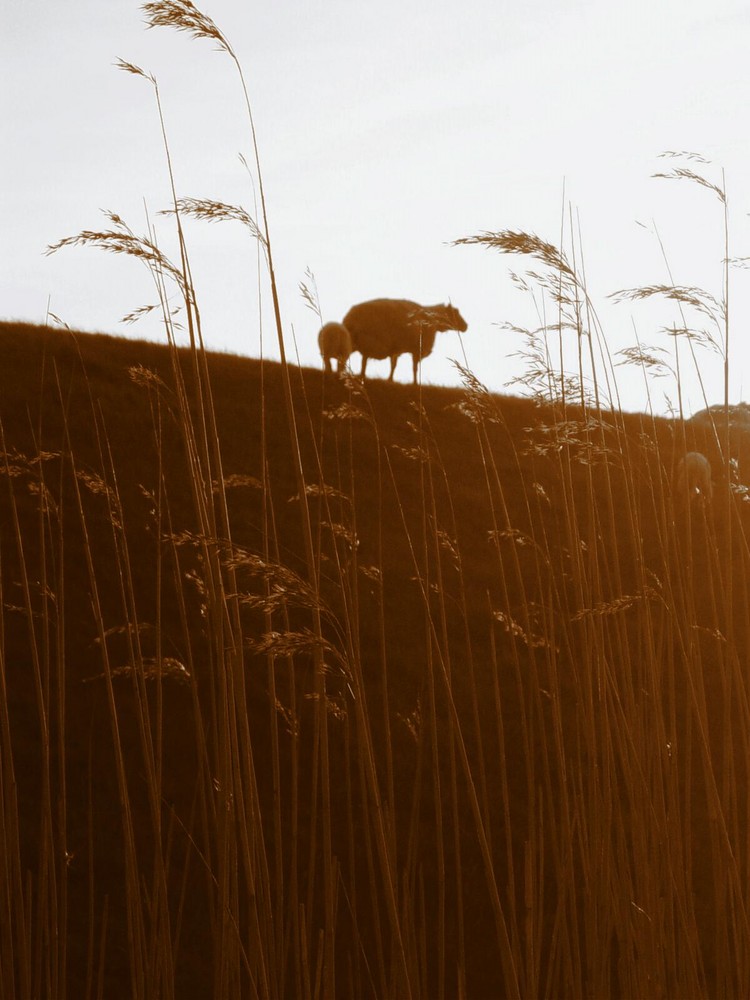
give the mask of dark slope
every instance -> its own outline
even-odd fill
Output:
[[[359,665],[387,819],[395,839],[403,898],[424,938],[412,942],[424,995],[434,995],[443,978],[451,995],[462,976],[470,996],[502,995],[506,988],[486,874],[451,720],[457,716],[488,828],[497,883],[523,914],[525,866],[539,816],[539,799],[555,804],[569,764],[599,766],[596,747],[580,729],[590,638],[567,624],[596,595],[605,601],[642,592],[649,571],[663,584],[673,558],[661,507],[674,445],[672,425],[633,415],[607,434],[608,462],[572,424],[564,454],[589,455],[589,465],[545,452],[551,415],[524,400],[369,382],[364,396],[314,370],[291,371],[305,480],[337,492],[311,491],[309,501],[324,603],[324,635],[341,657]],[[0,323],[0,425],[7,462],[0,490],[0,554],[3,605],[2,665],[20,825],[20,857],[31,915],[66,911],[68,995],[77,997],[101,975],[106,997],[132,995],[124,884],[128,881],[117,746],[123,747],[122,774],[132,800],[134,837],[145,897],[157,840],[167,861],[176,996],[204,997],[217,989],[215,912],[204,793],[197,719],[211,727],[212,668],[217,656],[204,603],[204,566],[169,353],[155,344]],[[315,950],[324,907],[307,861],[321,835],[315,797],[315,688],[309,648],[275,668],[273,696],[267,659],[257,648],[269,620],[247,603],[243,607],[247,712],[269,867],[280,857],[289,894],[290,841],[296,840],[299,901],[309,906],[309,944]],[[279,366],[214,353],[208,357],[233,544],[307,577],[300,510]],[[400,992],[391,967],[385,901],[373,899],[372,805],[361,792],[351,683],[334,657],[329,674],[332,849],[342,868],[336,968],[341,995],[351,995],[349,983],[372,982],[372,995]],[[560,932],[553,914],[578,912],[580,904],[560,903],[557,858],[537,872],[544,905],[535,925],[544,948]],[[625,622],[601,653],[610,664],[639,662],[643,638]],[[31,931],[39,993],[51,994],[56,951],[41,931]],[[310,610],[297,605],[292,577],[286,583],[292,632],[310,628]],[[158,686],[147,673],[164,656],[186,667],[194,683],[174,671]],[[295,995],[300,982],[287,937],[286,980],[271,989]],[[146,752],[156,742],[161,801],[154,804]],[[696,541],[696,576],[714,573],[711,548]],[[562,635],[555,656],[534,649],[534,634],[555,635]],[[570,544],[577,537],[591,587],[583,591]],[[18,892],[11,859],[4,874],[10,899]],[[267,486],[264,503],[261,429],[266,428]],[[190,356],[181,356],[189,393],[195,395]],[[506,780],[513,809],[510,826],[500,789]],[[550,967],[548,985],[565,982],[565,970]],[[626,698],[647,680],[632,676],[624,685]],[[114,674],[110,701],[103,646]],[[283,925],[297,900],[274,912]],[[527,428],[542,426],[529,450]],[[534,552],[543,544],[545,574]],[[672,713],[684,711],[673,692]]]

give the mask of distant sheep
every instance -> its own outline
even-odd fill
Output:
[[[343,324],[335,322],[329,322],[322,327],[318,336],[319,349],[324,362],[325,372],[332,372],[332,360],[335,359],[337,363],[337,374],[342,374],[352,350],[352,341],[349,331]]]
[[[356,305],[350,309],[342,321],[350,333],[353,350],[362,353],[361,377],[365,377],[367,363],[369,358],[381,359],[390,358],[391,364],[389,379],[393,380],[397,360],[401,354],[408,353],[412,355],[414,381],[416,385],[419,362],[431,353],[437,333],[450,330],[466,331],[467,324],[456,308],[451,305],[422,306],[409,300],[377,299]]]
[[[715,404],[696,413],[689,419],[689,423],[702,425],[710,427],[723,427],[727,416],[730,428],[743,432],[750,430],[750,404],[741,401],[737,404],[731,404],[725,409],[725,404]]]
[[[685,499],[689,502],[699,497],[706,503],[711,503],[713,496],[712,471],[710,463],[706,456],[699,452],[692,451],[687,453],[682,457],[677,466],[675,481],[676,491],[681,499]]]

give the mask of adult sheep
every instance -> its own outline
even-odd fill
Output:
[[[712,472],[710,462],[701,452],[692,451],[686,453],[680,460],[677,466],[675,481],[677,493],[680,499],[689,503],[699,497],[705,503],[711,503],[713,495]]]
[[[416,385],[418,363],[432,352],[437,333],[450,330],[466,331],[467,324],[456,308],[450,305],[423,306],[408,300],[382,298],[365,302],[352,307],[343,319],[343,323],[351,335],[352,348],[362,354],[361,377],[365,377],[367,363],[370,358],[381,359],[390,358],[391,364],[389,379],[393,380],[397,360],[401,354],[408,353],[412,355],[414,381]]]
[[[325,371],[328,373],[332,372],[332,360],[335,359],[337,363],[337,374],[341,375],[352,351],[352,343],[349,331],[342,323],[330,322],[323,325],[318,335],[318,341],[320,352],[324,362]]]

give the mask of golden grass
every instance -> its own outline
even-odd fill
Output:
[[[464,367],[462,391],[328,381],[287,364],[262,184],[260,218],[216,200],[173,198],[179,265],[109,212],[110,228],[60,240],[51,250],[82,244],[141,258],[153,276],[167,335],[166,347],[1,326],[0,421],[0,980],[7,996],[163,997],[742,996],[750,994],[748,809],[750,597],[743,428],[731,422],[729,405],[705,424],[625,414],[617,404],[617,371],[586,289],[580,257],[523,232],[487,233],[457,241],[528,256],[543,269],[518,280],[552,306],[553,322],[522,333],[531,401],[493,395]],[[180,219],[243,222],[268,266],[282,361],[280,367],[207,353]],[[729,298],[670,283],[620,293],[631,301],[661,296],[716,322],[712,341],[729,364]],[[144,4],[148,26],[181,29],[237,59],[219,28],[187,0]],[[705,452],[715,473],[713,502],[677,504],[671,473],[686,448]],[[681,316],[668,363],[662,349],[640,345],[621,356],[651,376],[677,377],[697,345]],[[166,282],[180,291],[191,347],[177,349]],[[569,333],[578,339],[578,373],[572,376],[550,360]],[[725,190],[687,167],[670,174],[723,194]],[[154,85],[170,177],[169,148],[155,77],[120,63]],[[315,309],[318,294],[303,282],[306,303]]]

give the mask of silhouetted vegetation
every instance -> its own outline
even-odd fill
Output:
[[[748,555],[739,508],[694,506],[675,519],[669,480],[677,423],[638,416],[595,418],[479,391],[331,382],[316,370],[290,372],[315,549],[315,578],[308,580],[280,366],[207,354],[223,481],[201,480],[201,497],[225,526],[210,538],[201,524],[174,380],[179,368],[187,400],[196,397],[190,354],[144,343],[4,323],[0,329],[0,393],[5,487],[1,494],[5,981],[39,995],[155,995],[303,995],[322,983],[345,995],[691,995],[742,992],[747,970],[741,930],[746,866]],[[710,430],[698,424],[691,444],[710,451]],[[315,648],[322,652],[323,695],[315,673]]]
[[[166,345],[8,323],[0,326],[0,981],[7,997],[694,997],[750,995],[749,854],[750,705],[746,676],[750,623],[745,407],[729,406],[730,324],[726,194],[693,153],[661,176],[693,182],[719,200],[725,223],[721,295],[672,283],[622,290],[623,301],[665,300],[679,312],[666,348],[639,344],[619,354],[642,371],[645,387],[665,375],[675,395],[674,419],[623,413],[615,368],[578,260],[534,234],[505,229],[455,241],[530,258],[535,269],[515,277],[539,309],[540,327],[510,329],[522,341],[524,398],[493,395],[463,367],[463,389],[423,388],[415,378],[424,343],[414,353],[415,386],[327,376],[288,364],[253,117],[240,64],[223,32],[187,0],[154,0],[143,5],[146,22],[210,41],[236,67],[249,118],[259,217],[219,200],[177,197],[157,77],[128,62],[118,66],[151,85],[163,133],[177,252],[170,260],[151,231],[140,237],[113,211],[105,228],[59,239],[49,250],[89,245],[145,263],[153,281],[159,308]],[[182,220],[242,222],[266,264],[281,362],[274,364],[206,352]],[[680,379],[707,347],[724,372],[724,403],[684,421]],[[301,292],[321,320],[317,299],[302,282]],[[577,372],[564,363],[572,339]]]

